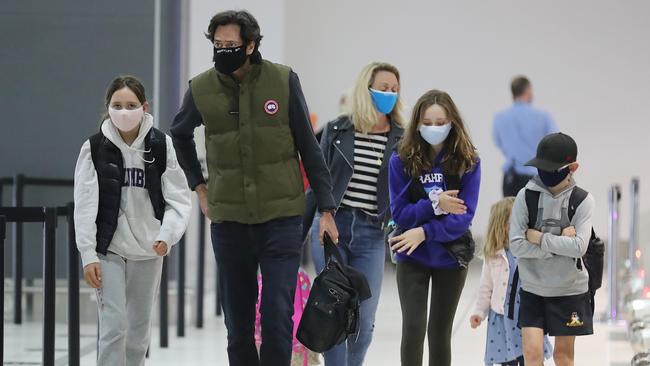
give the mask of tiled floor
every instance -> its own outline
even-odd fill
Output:
[[[196,365],[227,365],[227,358],[225,353],[226,335],[222,320],[206,313],[204,329],[197,329],[188,324],[185,338],[170,337],[170,348],[162,349],[158,347],[157,330],[153,331],[151,356],[147,364],[159,366]],[[387,268],[378,314],[375,337],[367,356],[366,365],[376,366],[391,365],[399,365],[399,352],[401,317],[394,272],[391,268]],[[480,271],[480,262],[476,261],[472,268],[458,309],[453,332],[453,364],[461,366],[470,365],[482,365],[485,336],[485,326],[473,331],[469,326],[469,315],[475,299]],[[618,366],[628,364],[632,356],[632,351],[625,339],[625,327],[621,325],[611,325],[598,322],[595,335],[578,339],[576,350],[576,365],[605,366]],[[38,349],[41,339],[39,325],[34,324],[18,327],[11,325],[5,326],[5,360],[22,362],[21,365],[40,364],[40,352],[28,349]],[[87,325],[82,330],[82,351],[86,351],[81,364],[87,366],[95,365],[94,339],[95,325]],[[64,334],[57,338],[57,349],[58,365],[66,365],[65,349],[66,339]],[[604,290],[597,300],[598,308],[604,308]],[[206,303],[206,309],[213,309],[213,304]],[[545,365],[554,365],[551,359]],[[171,329],[170,334],[175,335],[175,330]],[[65,329],[62,325],[57,329]]]

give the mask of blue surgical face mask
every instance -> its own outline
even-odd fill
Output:
[[[538,174],[541,180],[546,186],[550,188],[558,186],[570,173],[570,167],[565,168],[558,171],[549,172],[538,169]]]
[[[388,114],[392,112],[397,101],[398,97],[398,93],[394,92],[385,92],[377,90],[370,88],[369,90],[373,101],[377,110],[381,113]]]
[[[452,127],[452,123],[450,122],[442,126],[424,125],[420,125],[419,131],[421,135],[425,141],[432,145],[438,145],[445,141],[448,136],[450,132]]]

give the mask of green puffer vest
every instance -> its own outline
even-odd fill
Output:
[[[214,68],[192,78],[191,89],[194,102],[202,117],[205,128],[205,141],[207,150],[209,215],[212,222],[230,221],[247,224],[263,223],[281,217],[302,215],[305,208],[304,191],[297,153],[289,122],[289,67],[265,61],[254,65],[239,85],[231,76],[218,73]]]

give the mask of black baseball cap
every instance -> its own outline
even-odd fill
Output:
[[[577,156],[577,145],[573,138],[563,133],[554,133],[546,136],[539,142],[537,149],[536,157],[524,165],[535,167],[543,171],[553,172],[572,163],[576,162]]]

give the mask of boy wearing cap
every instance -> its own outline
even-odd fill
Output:
[[[543,365],[544,333],[555,337],[554,361],[557,366],[573,365],[575,337],[592,334],[592,313],[588,288],[588,273],[580,260],[587,250],[592,228],[593,196],[589,193],[576,209],[571,221],[568,216],[569,197],[576,186],[573,176],[578,169],[576,143],[570,136],[560,133],[555,133],[546,136],[538,145],[536,157],[525,165],[537,168],[538,174],[517,194],[511,217],[510,232],[510,248],[513,254],[518,257],[519,274],[521,282],[519,325],[522,329],[525,365]],[[529,223],[529,213],[526,201],[527,190],[532,191],[539,197],[536,223]]]

